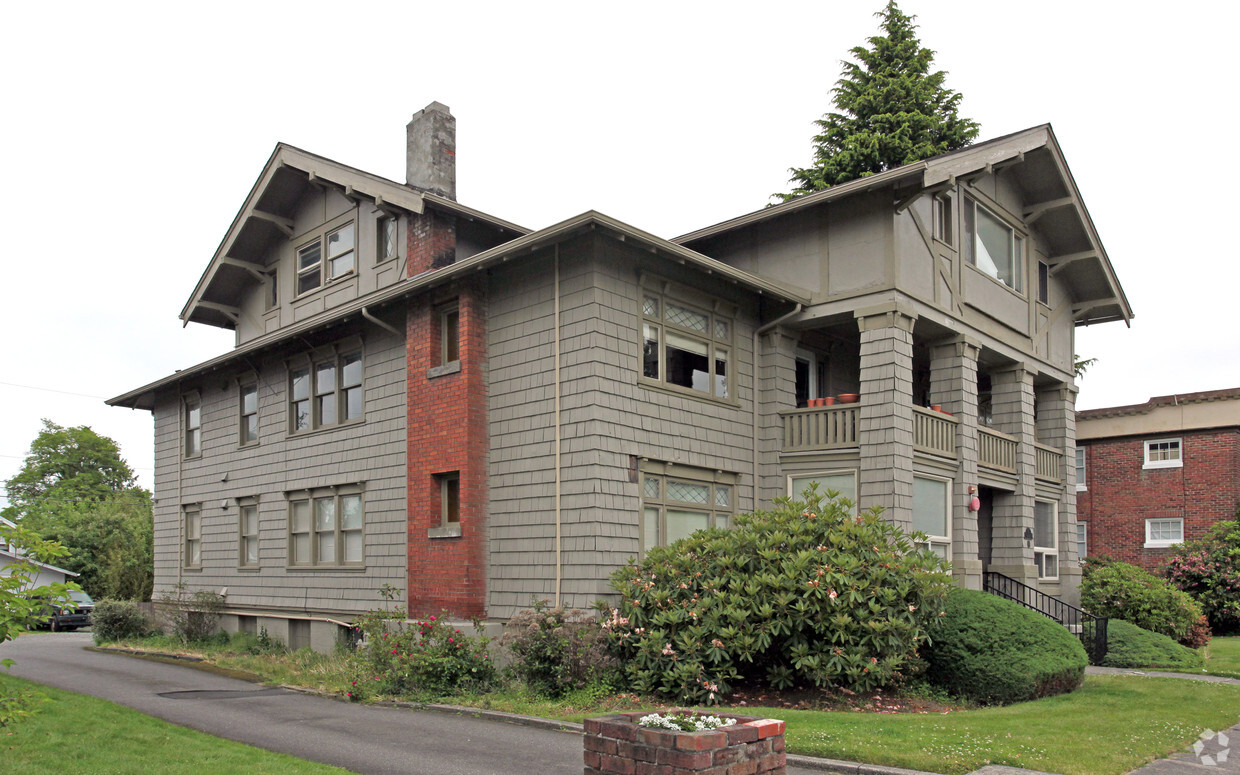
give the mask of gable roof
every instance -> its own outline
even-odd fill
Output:
[[[294,210],[304,191],[311,186],[332,186],[354,201],[369,200],[381,209],[419,214],[431,207],[468,219],[482,222],[511,237],[529,233],[528,229],[462,205],[452,200],[377,176],[280,142],[268,160],[179,315],[184,323],[195,322],[231,329],[237,311],[231,295],[238,281],[247,275],[261,277],[267,248],[275,241],[292,237]]]
[[[1082,199],[1050,125],[1044,124],[955,151],[858,179],[753,212],[675,238],[671,241],[690,246],[703,240],[879,188],[896,188],[901,202],[908,202],[920,195],[946,189],[1004,168],[1013,170],[1028,198],[1034,202],[1021,213],[1027,225],[1040,224],[1038,231],[1045,236],[1050,252],[1048,259],[1052,274],[1061,278],[1073,296],[1072,314],[1077,325],[1132,319],[1133,313]]]
[[[495,265],[519,259],[588,231],[600,231],[622,241],[637,245],[678,264],[689,265],[736,285],[744,286],[756,294],[794,303],[809,304],[809,298],[801,291],[733,267],[685,247],[660,238],[596,211],[589,211],[538,231],[527,234],[449,265],[407,278],[297,323],[258,337],[222,355],[188,368],[106,401],[108,405],[153,410],[156,394],[159,390],[227,366],[248,355],[310,332],[367,315],[369,308],[379,307],[409,295],[436,287]]]

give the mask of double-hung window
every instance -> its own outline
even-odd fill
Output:
[[[242,500],[239,507],[238,522],[239,539],[238,544],[238,565],[245,568],[258,567],[258,503],[252,499]]]
[[[951,560],[951,530],[950,481],[943,479],[915,476],[913,482],[913,502],[912,529],[925,535],[925,539],[919,542],[918,546],[927,548],[944,559]]]
[[[294,494],[289,497],[288,561],[291,566],[318,567],[336,567],[359,566],[364,563],[364,518],[362,494],[356,485]]]
[[[731,398],[730,367],[732,344],[732,322],[730,318],[646,290],[643,295],[643,377],[666,385],[688,389],[719,398]]]
[[[1168,438],[1166,439],[1148,440],[1144,442],[1144,462],[1143,469],[1183,467],[1181,442],[1180,438]]]
[[[1167,548],[1180,543],[1184,540],[1183,527],[1183,518],[1154,518],[1145,520],[1146,538],[1144,548]]]
[[[196,399],[186,399],[185,408],[185,446],[184,453],[186,457],[193,457],[201,454],[202,411],[200,402]]]
[[[1058,532],[1057,503],[1049,501],[1035,501],[1034,518],[1034,558],[1038,571],[1038,579],[1057,579],[1059,575],[1058,552]]]
[[[352,222],[328,232],[297,248],[297,293],[300,295],[316,289],[328,282],[346,276],[355,269],[355,227]]]
[[[249,383],[240,385],[240,414],[239,435],[241,444],[250,444],[258,441],[258,390],[257,383]]]
[[[295,366],[290,369],[290,427],[293,432],[297,432],[332,426],[361,419],[363,412],[363,361],[360,352],[316,358],[309,366]]]
[[[997,215],[971,199],[964,199],[965,248],[967,260],[981,271],[1017,292],[1023,293],[1024,277],[1024,238]]]
[[[1088,490],[1087,481],[1086,450],[1082,445],[1075,448],[1075,470],[1076,480],[1075,489],[1078,491],[1084,491]]]
[[[202,557],[201,507],[197,504],[183,506],[183,532],[184,536],[183,553],[184,566],[188,568],[196,568],[201,567]]]
[[[712,472],[679,466],[675,466],[671,473],[656,473],[645,471],[641,472],[643,509],[640,530],[642,552],[656,546],[667,545],[696,531],[713,527],[729,528],[735,513],[735,486],[730,482],[718,482]]]

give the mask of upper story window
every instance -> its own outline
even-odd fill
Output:
[[[1076,491],[1084,491],[1088,489],[1087,484],[1086,449],[1082,446],[1076,446],[1075,451]]]
[[[934,215],[934,237],[948,245],[953,245],[953,214],[952,199],[947,196],[937,196],[933,199]]]
[[[312,366],[299,366],[290,369],[290,427],[293,433],[336,425],[360,419],[363,413],[363,364],[360,352],[315,359]]]
[[[291,566],[361,566],[364,561],[364,518],[362,494],[358,485],[347,486],[291,495],[289,501],[288,561]]]
[[[398,232],[398,219],[393,216],[385,216],[378,219],[376,226],[376,261],[380,262],[397,257],[399,253]]]
[[[1018,292],[1023,292],[1023,264],[1024,238],[997,215],[971,199],[966,199],[964,209],[965,247],[967,260],[980,270]]]
[[[1034,559],[1038,569],[1038,578],[1043,579],[1055,579],[1059,578],[1058,557],[1058,537],[1057,504],[1049,501],[1035,501],[1034,518]]]
[[[454,303],[440,308],[438,312],[440,339],[440,365],[446,365],[458,361],[460,357],[459,345],[460,329],[460,315],[458,305]]]
[[[239,435],[241,444],[250,444],[258,441],[258,388],[256,383],[250,383],[240,385],[240,412]]]
[[[185,448],[184,452],[187,457],[197,456],[201,454],[201,425],[202,411],[200,402],[196,399],[186,399],[185,408]]]
[[[735,511],[735,487],[730,483],[714,481],[713,472],[679,466],[674,466],[675,474],[641,473],[643,509],[640,528],[642,552],[656,546],[666,545],[685,537],[696,531],[713,527],[729,528]]]
[[[1077,522],[1076,529],[1076,537],[1078,562],[1083,564],[1088,554],[1088,524],[1084,522]]]
[[[300,295],[318,288],[327,282],[345,276],[355,269],[355,227],[353,223],[349,223],[297,249],[297,294]]]
[[[1046,262],[1038,261],[1038,301],[1044,304],[1049,304],[1049,290],[1050,268]]]
[[[1166,439],[1148,440],[1144,442],[1144,463],[1143,468],[1162,468],[1183,467],[1181,444],[1181,439],[1177,438]]]
[[[729,318],[647,291],[643,295],[643,376],[670,386],[686,388],[719,398],[730,398],[730,359],[732,336],[732,322]]]

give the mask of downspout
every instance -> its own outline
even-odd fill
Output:
[[[561,390],[560,357],[561,338],[560,331],[559,249],[558,242],[554,247],[553,260],[553,294],[554,360],[553,374],[554,386],[554,423],[555,427],[554,450],[554,469],[555,473],[554,496],[555,530],[555,574],[554,607],[560,607],[562,576],[561,460]]]
[[[753,451],[752,456],[752,491],[753,510],[758,510],[758,497],[759,481],[758,468],[759,464],[758,435],[758,414],[759,378],[758,367],[759,355],[758,351],[760,336],[792,317],[800,313],[804,306],[797,302],[793,310],[754,330],[752,340],[753,373],[754,377],[753,394],[751,404],[752,435],[751,435]]]
[[[177,514],[178,535],[177,552],[177,588],[180,589],[183,582],[183,570],[186,552],[185,548],[183,499],[182,480],[182,466],[185,450],[185,404],[180,382],[177,381],[177,398],[178,428],[176,453],[177,467],[177,482],[175,507]],[[198,517],[201,521],[201,509]]]
[[[401,331],[379,319],[370,313],[367,307],[363,306],[361,310],[362,317],[396,336],[400,337],[405,335]]]

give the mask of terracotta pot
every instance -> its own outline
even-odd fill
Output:
[[[823,404],[821,405],[828,406],[833,406],[836,402],[836,398],[833,396],[829,396],[822,399]]]
[[[942,408],[941,405],[940,405],[934,404],[936,405],[931,405],[931,409],[936,412],[942,412]]]
[[[857,403],[861,395],[852,393],[846,393],[844,394],[840,394],[836,397],[839,404],[846,404]]]

